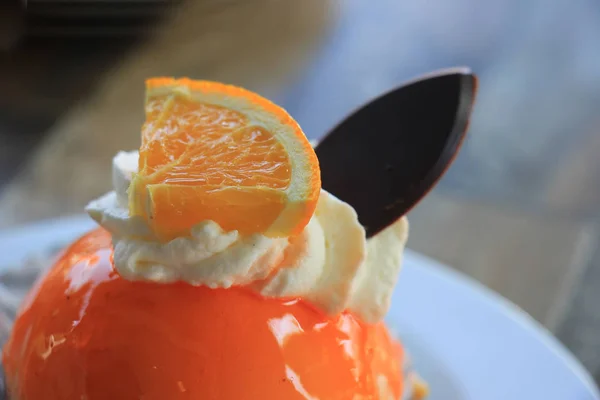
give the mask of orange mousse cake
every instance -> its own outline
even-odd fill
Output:
[[[298,124],[281,108],[252,92],[219,83],[155,77],[147,81],[146,114],[139,151],[118,153],[113,160],[113,191],[90,203],[86,211],[101,225],[69,246],[26,297],[2,356],[10,400],[305,400],[400,400],[405,392],[403,347],[388,331],[383,321],[398,274],[409,227],[404,217],[368,241],[352,207],[321,189],[318,159]]]

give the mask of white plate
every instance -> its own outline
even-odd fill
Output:
[[[412,355],[415,366],[431,386],[431,400],[600,400],[600,396],[590,376],[566,349],[544,329],[514,305],[480,285],[440,264],[413,252],[407,250],[404,267],[388,318],[389,324],[399,332]],[[0,266],[17,263],[33,252],[58,244],[66,243],[93,227],[94,223],[85,216],[75,216],[0,232]]]

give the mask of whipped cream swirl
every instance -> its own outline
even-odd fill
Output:
[[[204,285],[214,288],[227,288],[233,286],[247,286],[264,296],[284,298],[301,297],[328,314],[336,314],[345,310],[352,312],[366,322],[373,323],[382,319],[387,312],[400,268],[402,256],[408,233],[408,222],[404,217],[368,241],[353,208],[322,189],[315,213],[301,234],[291,238],[269,238],[259,234],[243,236],[236,231],[225,232],[214,221],[205,221],[194,226],[186,237],[180,237],[163,244],[155,238],[143,218],[129,215],[127,191],[132,175],[137,170],[138,152],[121,152],[113,158],[113,191],[89,203],[86,210],[92,218],[112,234],[115,268],[124,279],[164,283],[184,281],[194,285]]]

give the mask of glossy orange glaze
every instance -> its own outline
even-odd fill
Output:
[[[28,296],[4,350],[3,358],[9,390],[14,400],[180,400],[271,400],[318,399],[322,400],[399,399],[401,391],[401,366],[403,354],[400,344],[391,339],[384,324],[365,325],[348,313],[330,319],[300,300],[280,300],[264,299],[243,288],[213,289],[182,284],[158,284],[124,281],[112,268],[109,234],[99,229],[84,236],[70,247]],[[379,387],[386,380],[393,396],[379,396]]]

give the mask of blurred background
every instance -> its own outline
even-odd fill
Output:
[[[480,89],[469,137],[453,167],[430,196],[412,212],[409,247],[457,268],[515,302],[561,339],[599,380],[600,372],[600,178],[600,3],[594,0],[432,0],[428,1],[360,0],[30,0],[26,3],[4,0],[0,9],[0,229],[35,220],[80,213],[88,200],[109,190],[111,157],[120,149],[136,149],[142,120],[143,79],[151,75],[171,75],[220,80],[246,86],[280,103],[298,120],[310,138],[320,137],[356,106],[415,76],[442,67],[469,65],[480,77]]]

